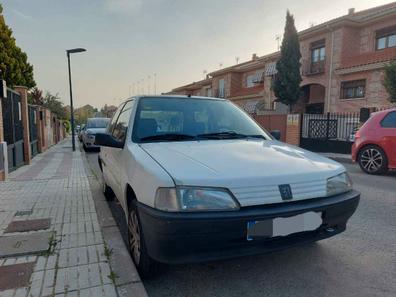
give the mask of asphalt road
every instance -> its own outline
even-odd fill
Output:
[[[149,296],[239,296],[338,296],[371,296],[396,296],[396,173],[385,176],[370,176],[362,173],[356,165],[344,164],[353,178],[355,188],[362,193],[360,204],[357,211],[351,219],[345,232],[332,238],[313,244],[266,255],[248,257],[202,264],[170,266],[163,266],[159,275],[153,279],[144,281]],[[121,231],[125,234],[125,228],[120,209],[116,202],[111,202],[110,206],[116,219],[120,224]],[[88,160],[95,172],[100,176],[99,168],[97,164],[97,153],[87,153]]]

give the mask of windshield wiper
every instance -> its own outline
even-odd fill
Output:
[[[167,134],[162,134],[154,135],[143,137],[139,140],[144,141],[160,141],[165,140],[170,141],[174,141],[191,140],[196,139],[196,136],[185,134],[169,133],[165,133]]]
[[[200,138],[218,139],[237,138],[257,138],[266,139],[264,136],[259,134],[255,135],[249,135],[238,133],[237,133],[234,131],[227,131],[223,132],[219,132],[213,133],[200,134],[196,136]]]

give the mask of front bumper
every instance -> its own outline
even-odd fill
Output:
[[[89,148],[98,148],[101,146],[95,145],[95,137],[93,136],[94,137],[90,136],[92,137],[85,137],[84,142],[85,146]]]
[[[180,213],[170,213],[157,210],[140,203],[138,205],[140,219],[147,249],[150,256],[159,262],[172,264],[183,263],[201,262],[264,253],[300,244],[319,240],[333,236],[345,230],[347,221],[355,211],[359,203],[360,192],[352,191],[347,193],[325,198],[318,198],[309,200],[243,208],[238,211],[222,212]],[[322,212],[322,224],[317,230],[301,232],[282,237],[277,237],[247,241],[246,237],[247,227],[247,222],[254,220],[264,220],[273,218],[293,216],[310,211]]]

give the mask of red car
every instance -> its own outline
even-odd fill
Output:
[[[358,162],[362,170],[370,174],[381,174],[385,173],[390,169],[396,169],[396,108],[373,113],[369,119],[358,131],[355,136],[355,141],[352,147],[352,159],[354,162]]]

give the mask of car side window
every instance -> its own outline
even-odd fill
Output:
[[[112,134],[113,137],[119,141],[124,141],[127,133],[127,129],[129,124],[130,117],[133,105],[133,100],[127,102],[122,110],[114,127]]]
[[[385,128],[396,128],[396,112],[391,112],[387,114],[381,122],[381,126]]]
[[[108,126],[107,131],[108,134],[112,134],[113,131],[117,120],[119,116],[119,115],[123,108],[125,104],[126,103],[122,103],[117,109],[112,118]]]

